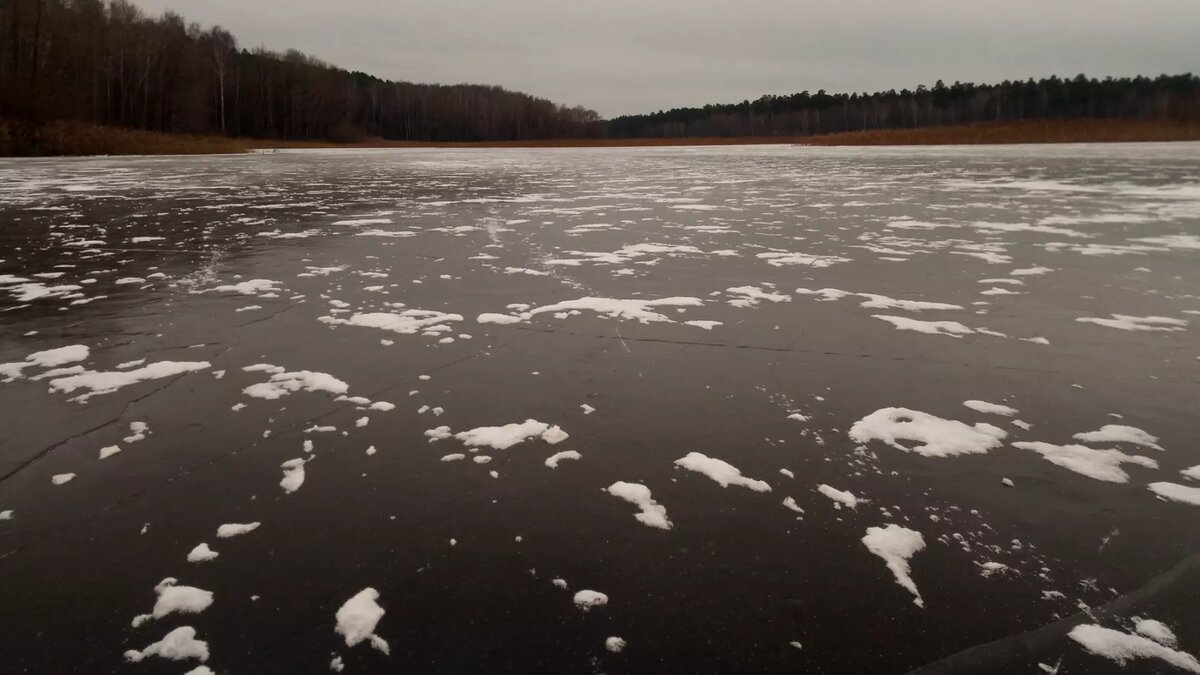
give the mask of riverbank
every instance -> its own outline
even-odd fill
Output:
[[[361,148],[574,148],[700,146],[780,144],[825,146],[1011,144],[1200,141],[1200,122],[1177,122],[1165,120],[1051,120],[852,132],[815,136],[768,136],[617,139],[611,138],[468,142],[436,142],[371,139],[350,143],[240,138],[169,134],[63,121],[47,123],[34,132],[16,123],[0,120],[0,156],[225,154],[274,149]]]

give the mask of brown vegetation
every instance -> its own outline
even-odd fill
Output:
[[[780,144],[816,145],[912,145],[991,144],[1102,142],[1131,142],[1200,140],[1200,122],[1177,122],[1166,120],[1105,120],[1077,119],[975,124],[968,125],[839,133],[816,136],[797,136],[789,135],[734,137],[557,139],[547,140],[470,143],[446,143],[402,142],[377,139],[350,144],[256,140],[248,141],[253,148],[301,148],[346,147],[376,148],[397,147],[516,148],[553,147],[615,147]]]
[[[73,121],[57,121],[35,126],[26,123],[0,119],[0,156],[83,155],[118,155],[221,154],[246,152],[247,146],[242,140],[216,136],[170,134],[105,126]]]
[[[214,136],[167,134],[65,121],[46,123],[34,131],[21,123],[0,119],[0,155],[97,155],[242,153],[251,150],[339,148],[462,148],[643,147],[779,144],[836,146],[865,145],[923,145],[1112,142],[1200,141],[1200,123],[1140,120],[1064,120],[974,124],[957,126],[841,133],[818,136],[778,136],[618,139],[609,138],[534,140],[495,142],[428,142],[370,139],[349,143],[285,140],[237,139]]]

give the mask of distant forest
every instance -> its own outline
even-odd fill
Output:
[[[1123,119],[1200,120],[1200,77],[1189,74],[1148,78],[1051,78],[986,85],[962,83],[874,93],[766,95],[756,100],[622,116],[604,122],[592,109],[566,106],[496,86],[419,84],[383,80],[364,73],[346,71],[294,50],[283,52],[240,48],[232,35],[220,27],[204,29],[174,13],[151,18],[126,0],[0,0],[0,117],[35,125],[50,120],[72,120],[152,131],[252,138],[346,142],[376,138],[405,141],[509,141],[580,138],[646,138],[792,136],[994,122],[1060,119]]]
[[[125,0],[0,0],[0,116],[31,121],[68,119],[172,133],[211,134],[278,139],[352,141],[369,137],[431,141],[490,141],[581,137],[604,134],[599,114],[491,85],[431,85],[387,81],[359,72],[348,72],[292,49],[282,54],[262,49],[240,49],[234,37],[222,28],[203,29],[172,12],[153,18]],[[287,11],[287,1],[281,1],[279,11]]]
[[[821,90],[814,94],[806,91],[786,96],[766,95],[752,102],[672,109],[651,114],[620,116],[607,122],[607,135],[619,138],[651,138],[802,135],[955,125],[982,122],[1006,122],[1055,119],[1158,119],[1182,121],[1200,119],[1200,77],[1187,74],[1170,76],[1096,79],[1080,75],[1071,79],[1052,77],[1039,80],[1007,81],[992,86],[957,82],[947,87],[940,79],[933,87],[871,93],[831,94]]]

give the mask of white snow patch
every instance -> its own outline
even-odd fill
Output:
[[[491,426],[479,427],[455,434],[454,437],[469,447],[479,447],[484,446],[499,450],[506,449],[533,437],[538,436],[548,431],[550,425],[528,418],[524,423],[512,423],[501,426]],[[434,436],[430,436],[433,441],[438,439]],[[426,431],[426,436],[430,435],[430,431]]]
[[[580,590],[574,595],[573,600],[574,604],[580,609],[584,611],[589,611],[594,607],[603,606],[608,603],[608,596],[603,593],[591,590]]]
[[[235,523],[223,524],[219,526],[216,535],[219,538],[229,538],[246,534],[258,528],[262,524],[258,522],[251,522],[253,523],[239,524]]]
[[[968,400],[963,402],[963,405],[980,413],[1000,415],[1011,417],[1019,413],[1019,410],[1012,407],[988,402],[980,400]]]
[[[178,585],[177,579],[169,577],[160,582],[154,589],[157,594],[157,599],[151,613],[137,616],[132,620],[132,626],[136,628],[151,619],[158,619],[173,613],[199,613],[211,606],[213,599],[213,593],[195,587]]]
[[[1129,331],[1184,331],[1189,324],[1186,320],[1157,316],[1140,317],[1115,313],[1110,315],[1111,318],[1082,317],[1076,318],[1076,322],[1091,323],[1112,328]]]
[[[722,460],[709,457],[699,452],[690,452],[686,457],[675,460],[675,465],[707,476],[724,488],[733,485],[743,486],[758,492],[768,492],[772,489],[766,482],[744,477],[739,469]]]
[[[924,609],[924,602],[912,578],[909,563],[910,558],[925,547],[923,536],[919,532],[894,524],[889,524],[884,527],[869,527],[866,534],[861,540],[871,553],[883,559],[895,578],[897,583],[914,595],[914,604]]]
[[[304,458],[297,458],[286,461],[281,464],[283,471],[283,477],[280,482],[280,485],[286,494],[291,494],[300,488],[304,482],[305,478],[305,471],[304,467],[306,462]]]
[[[192,549],[187,555],[187,562],[196,563],[210,561],[218,557],[219,553],[211,549],[207,543],[202,542]]]
[[[327,373],[306,370],[289,372],[274,372],[267,382],[253,384],[242,390],[245,395],[268,400],[275,400],[299,391],[312,392],[322,391],[333,395],[345,395],[349,388],[348,384]]]
[[[182,626],[171,631],[160,640],[147,646],[141,650],[129,650],[124,653],[126,660],[132,662],[140,662],[148,656],[158,656],[166,659],[175,660],[196,659],[202,662],[207,661],[209,654],[207,642],[195,639],[197,633],[195,628],[188,626]]]
[[[336,612],[336,632],[344,636],[348,647],[352,647],[368,639],[373,647],[385,654],[390,654],[389,645],[384,639],[375,634],[376,626],[386,611],[377,604],[379,593],[374,588],[368,587],[359,592],[344,603]]]
[[[641,512],[634,515],[638,521],[650,527],[667,530],[672,529],[673,525],[667,516],[666,509],[652,498],[650,489],[642,484],[619,481],[609,486],[605,491],[640,508]]]
[[[1158,466],[1156,461],[1145,456],[1128,455],[1116,449],[1095,449],[1080,445],[1059,445],[1043,442],[1013,442],[1014,447],[1033,451],[1042,455],[1047,461],[1090,478],[1107,482],[1124,483],[1129,482],[1129,475],[1119,466],[1124,463],[1131,463],[1157,470]]]
[[[816,489],[821,494],[827,497],[835,502],[835,506],[840,509],[843,505],[855,510],[860,500],[853,494],[847,491],[842,491],[825,484],[820,484]]]
[[[82,388],[88,391],[72,399],[83,403],[92,396],[111,393],[123,387],[147,380],[166,378],[211,367],[210,362],[190,362],[160,361],[134,370],[118,371],[86,371],[82,373],[50,380],[51,391],[70,393]]]
[[[1142,619],[1138,618],[1136,622],[1135,627],[1136,632],[1150,638],[1163,645],[1174,648],[1177,644],[1177,638],[1174,632],[1167,626],[1161,622],[1153,619]]]
[[[544,464],[548,467],[555,469],[558,467],[560,461],[566,459],[577,460],[581,459],[581,454],[578,452],[573,450],[557,452],[545,460]]]
[[[354,314],[348,319],[341,319],[331,316],[321,316],[319,320],[330,325],[345,325],[380,329],[400,334],[410,334],[437,329],[447,329],[444,324],[454,321],[463,321],[462,315],[422,309],[408,309],[398,313],[376,313]]]
[[[957,321],[924,321],[903,317],[887,315],[870,315],[874,318],[890,323],[899,330],[906,330],[935,335],[943,335],[960,338],[964,335],[972,334],[976,331]]]
[[[956,455],[982,453],[1000,446],[1002,440],[1008,433],[990,424],[980,423],[970,426],[958,421],[945,419],[919,411],[896,407],[879,409],[854,423],[849,432],[849,437],[856,442],[865,444],[872,440],[879,440],[897,449],[907,452],[914,452],[927,457],[947,457]],[[903,446],[899,441],[911,441],[916,444],[911,447]]]
[[[1150,484],[1146,487],[1158,496],[1166,500],[1200,506],[1200,488],[1167,482],[1155,482]]]
[[[1099,430],[1074,434],[1073,438],[1088,443],[1128,443],[1163,451],[1162,447],[1157,444],[1158,438],[1141,429],[1125,425],[1104,425]]]
[[[1191,654],[1173,649],[1143,636],[1119,631],[1092,624],[1078,625],[1067,635],[1080,644],[1089,652],[1108,658],[1123,666],[1129,661],[1139,659],[1157,659],[1162,660],[1180,669],[1194,673],[1200,673],[1200,662]]]
[[[559,443],[569,438],[569,434],[561,429],[558,425],[551,425],[546,431],[541,434],[541,438],[549,444],[554,445]]]

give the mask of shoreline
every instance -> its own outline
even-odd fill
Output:
[[[280,149],[390,149],[417,148],[472,149],[601,148],[760,145],[832,146],[929,146],[1200,141],[1200,122],[1180,122],[1165,120],[1102,120],[1076,119],[989,123],[952,126],[848,132],[824,135],[652,138],[617,139],[610,138],[461,142],[398,141],[371,139],[355,142],[303,141],[178,135],[98,126],[72,122],[52,122],[44,128],[41,139],[9,139],[9,144],[0,143],[0,157],[19,157],[220,154],[233,154]]]

